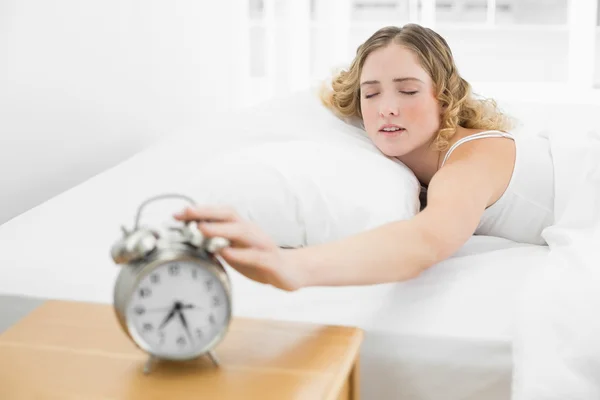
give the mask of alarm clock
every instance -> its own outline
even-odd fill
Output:
[[[140,227],[140,219],[143,208],[152,201],[167,198],[181,198],[195,206],[195,201],[186,196],[175,194],[164,194],[148,199],[139,206],[132,230],[122,226],[122,237],[112,245],[111,254],[113,261],[121,267],[114,286],[113,304],[119,325],[138,348],[147,353],[149,357],[144,367],[144,373],[148,374],[151,370],[153,362],[161,359],[173,361],[191,360],[207,354],[215,366],[220,366],[213,348],[225,337],[230,324],[232,304],[230,281],[224,266],[225,262],[216,252],[230,244],[226,239],[218,237],[204,238],[197,226],[197,222],[173,223],[155,227]]]

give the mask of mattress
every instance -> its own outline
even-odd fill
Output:
[[[511,344],[515,312],[524,278],[540,269],[548,252],[546,247],[513,243],[504,239],[480,236],[475,236],[452,257],[429,269],[419,277],[407,282],[365,286],[308,288],[289,293],[251,281],[231,270],[234,315],[357,326],[365,329],[365,340],[361,349],[361,393],[364,399],[387,399],[418,400],[427,399],[495,400],[510,398]],[[203,135],[200,146],[188,146],[183,139],[174,139],[157,145],[20,215],[0,226],[0,293],[62,299],[111,303],[114,283],[119,270],[110,259],[110,245],[121,236],[120,225],[131,226],[139,203],[158,193],[177,190],[193,173],[194,158],[205,157],[256,141],[265,131],[247,135],[234,142],[229,137]],[[172,166],[173,154],[177,155],[181,161]]]

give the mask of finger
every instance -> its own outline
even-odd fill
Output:
[[[232,207],[226,206],[208,206],[203,206],[187,207],[181,212],[174,214],[175,219],[185,221],[221,221],[225,222],[229,221],[231,222],[241,220],[237,213]]]
[[[231,242],[233,246],[257,246],[256,240],[256,236],[249,227],[248,224],[237,222],[211,223],[202,222],[197,225],[204,236],[209,237],[222,237],[227,239]]]

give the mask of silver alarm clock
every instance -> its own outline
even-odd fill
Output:
[[[194,221],[179,226],[175,225],[151,228],[140,228],[140,219],[143,208],[152,201],[167,198],[183,198],[193,205],[194,201],[184,195],[166,194],[151,198],[140,205],[132,231],[122,227],[123,236],[111,248],[112,261],[121,266],[114,288],[114,309],[120,326],[134,343],[149,355],[143,371],[149,374],[154,360],[190,360],[207,354],[216,366],[220,365],[213,349],[224,338],[231,320],[231,294],[230,281],[224,267],[224,262],[215,252],[229,244],[225,238],[204,238]]]

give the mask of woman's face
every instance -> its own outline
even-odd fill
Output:
[[[360,98],[363,121],[367,134],[377,147],[387,156],[400,157],[430,143],[440,126],[440,106],[434,95],[432,80],[418,62],[416,55],[410,50],[400,45],[391,44],[374,51],[366,58],[360,77]]]

